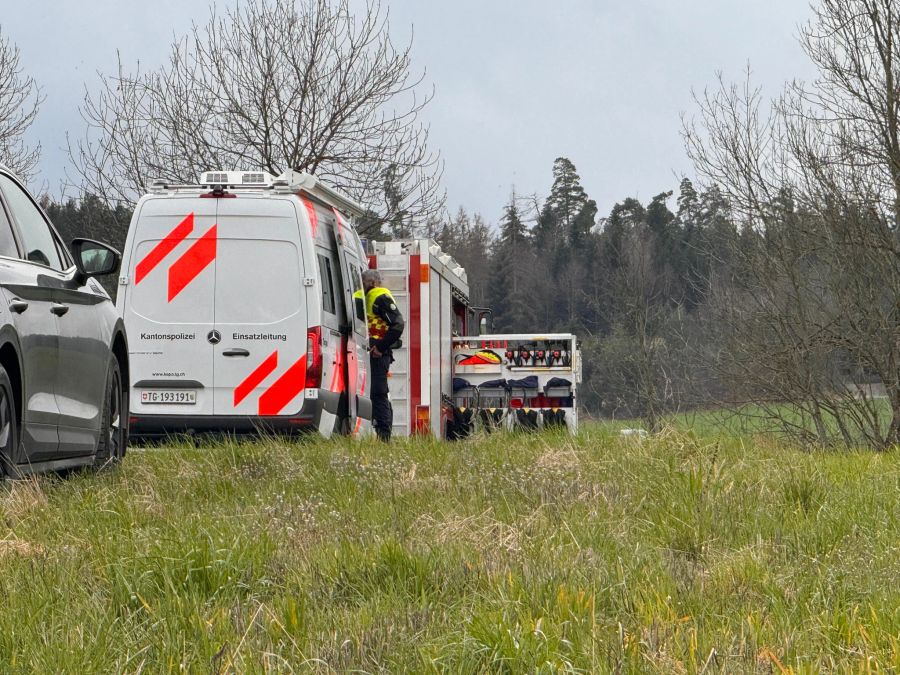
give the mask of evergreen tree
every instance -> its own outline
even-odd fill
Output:
[[[514,193],[505,209],[500,229],[500,235],[495,246],[491,260],[490,289],[488,295],[494,314],[494,329],[501,332],[527,331],[532,329],[536,310],[534,299],[534,283],[536,259],[531,244],[528,230],[521,218]]]
[[[553,167],[553,182],[550,193],[541,211],[535,231],[535,242],[539,250],[559,251],[562,245],[577,246],[592,229],[597,210],[595,203],[589,199],[581,183],[574,164],[568,158],[560,157],[555,160]]]
[[[571,229],[569,233],[569,244],[574,253],[581,254],[590,250],[584,247],[596,223],[597,206],[594,200],[587,200],[573,221]]]
[[[645,222],[653,233],[657,236],[662,237],[671,237],[673,227],[676,217],[668,208],[667,203],[668,199],[672,196],[673,192],[669,191],[656,195],[651,201],[646,210]]]
[[[691,180],[685,177],[681,180],[679,188],[679,195],[677,199],[677,218],[684,229],[691,229],[696,226],[700,215],[700,199],[698,194],[695,189]]]
[[[620,267],[621,252],[625,235],[644,221],[646,212],[643,206],[637,199],[628,197],[622,202],[616,203],[611,211],[601,235],[601,263],[607,270],[611,271]]]
[[[546,202],[546,207],[557,215],[558,220],[566,232],[570,232],[575,221],[589,199],[582,186],[574,164],[568,158],[560,157],[555,160],[553,167],[553,182],[549,196]]]

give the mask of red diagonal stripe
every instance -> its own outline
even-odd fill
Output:
[[[143,259],[139,261],[135,269],[135,284],[139,283],[170,253],[193,231],[194,223],[194,214],[190,213],[185,219],[163,238]]]
[[[277,350],[267,358],[234,389],[234,406],[237,407],[239,403],[243,400],[267,377],[276,369],[278,361],[278,353]]]
[[[168,282],[168,301],[170,302],[206,268],[216,258],[217,230],[217,225],[213,225],[210,229],[187,250],[169,269]]]
[[[305,206],[308,216],[312,233],[312,237],[315,238],[317,233],[318,221],[317,215],[314,204],[307,198],[301,196],[301,199]]]
[[[305,354],[296,362],[260,396],[258,409],[259,415],[270,416],[280,414],[285,407],[305,388],[306,366],[307,357]]]

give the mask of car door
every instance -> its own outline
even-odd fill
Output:
[[[214,346],[220,338],[214,330],[215,312],[215,272],[217,248],[216,209],[218,200],[187,196],[162,196],[143,201],[133,220],[127,269],[123,268],[120,283],[121,302],[128,339],[132,389],[130,411],[132,415],[193,418],[213,415],[214,372],[213,367]]]
[[[355,249],[356,241],[340,213],[335,208],[332,223],[334,229],[340,268],[340,291],[343,295],[343,315],[340,319],[341,323],[341,347],[345,367],[342,374],[341,391],[346,392],[349,432],[356,431],[358,412],[358,397],[361,387],[365,385],[359,381],[360,363],[367,360],[366,349],[367,336],[364,309],[364,294],[358,269],[361,264],[351,252]]]
[[[6,257],[0,259],[0,280],[4,303],[9,309],[12,322],[18,336],[23,368],[23,428],[21,432],[25,454],[14,461],[40,461],[56,457],[59,446],[58,426],[60,413],[56,396],[56,387],[59,371],[59,344],[55,294],[62,282],[62,260],[49,228],[41,213],[22,186],[6,174],[0,173],[0,193],[4,207],[0,220],[12,223],[17,241],[17,259]],[[6,224],[0,221],[0,233]]]
[[[342,289],[341,270],[334,241],[328,241],[328,247],[317,247],[317,254],[322,282],[323,300],[322,325],[321,331],[322,341],[322,379],[321,386],[331,400],[322,402],[322,410],[318,428],[321,435],[328,439],[333,433],[343,431],[339,413],[346,417],[346,402],[341,411],[341,401],[346,399],[346,370],[345,301]]]
[[[58,374],[55,392],[60,413],[59,424],[59,456],[79,456],[93,453],[97,444],[105,395],[112,337],[110,324],[101,316],[101,304],[111,302],[108,295],[96,279],[80,278],[67,252],[61,245],[61,254],[70,264],[64,273],[61,286],[56,289],[53,309],[56,313],[59,333]]]
[[[297,209],[292,199],[241,197],[218,200],[219,249],[215,274],[215,327],[221,336],[214,353],[215,388],[214,408],[216,416],[289,417],[299,412],[304,402],[309,339],[303,254]]]

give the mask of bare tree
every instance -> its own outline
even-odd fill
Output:
[[[439,186],[442,165],[437,154],[428,149],[428,131],[419,118],[433,94],[420,92],[422,77],[411,74],[411,43],[396,48],[390,37],[387,13],[376,0],[369,0],[360,16],[351,12],[349,0],[249,0],[219,16],[213,8],[208,23],[173,44],[168,63],[153,72],[128,71],[119,57],[117,73],[102,77],[99,92],[86,94],[81,110],[88,127],[84,138],[70,144],[69,151],[83,190],[113,201],[134,202],[155,178],[194,183],[202,171],[219,168],[263,169],[276,175],[287,169],[311,172],[348,193],[373,211],[372,227],[385,223],[423,224],[443,206],[444,198]]]
[[[759,91],[748,83],[743,88],[721,82],[718,91],[698,97],[700,122],[686,122],[684,132],[687,149],[700,175],[725,190],[744,227],[731,278],[714,286],[710,299],[711,333],[716,333],[721,347],[714,365],[738,404],[753,403],[752,410],[797,437],[818,444],[866,444],[880,449],[900,443],[900,122],[900,4],[897,0],[820,0],[813,21],[801,31],[801,43],[820,73],[812,84],[794,82],[767,110]],[[872,398],[881,389],[887,400]]]
[[[649,430],[658,431],[663,427],[667,416],[678,411],[685,399],[686,363],[682,356],[684,312],[674,297],[672,272],[659,258],[656,239],[646,223],[640,222],[623,233],[620,240],[609,244],[615,248],[616,265],[608,270],[610,276],[607,291],[610,302],[603,310],[609,314],[604,318],[610,327],[608,335],[601,338],[589,335],[584,347],[589,356],[592,393],[602,400],[603,413],[616,417],[641,417]]]
[[[4,37],[0,28],[0,163],[8,167],[21,176],[27,179],[32,176],[40,156],[40,144],[30,148],[23,140],[23,136],[34,120],[43,99],[33,78],[25,75],[20,62],[20,53],[17,47]]]

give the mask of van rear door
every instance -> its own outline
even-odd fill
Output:
[[[364,313],[356,313],[364,304],[364,294],[360,279],[359,268],[360,264],[354,256],[349,255],[351,249],[356,247],[355,235],[338,211],[334,209],[332,223],[334,230],[341,270],[341,291],[344,296],[344,316],[340,317],[341,325],[341,361],[344,365],[340,390],[347,397],[348,432],[353,432],[357,428],[359,384],[360,361],[366,359],[366,329]],[[361,293],[363,297],[357,298],[356,293]]]
[[[124,317],[128,336],[132,385],[131,412],[136,415],[174,415],[203,416],[213,414],[212,394],[214,382],[213,366],[215,261],[217,250],[216,207],[219,200],[194,197],[161,197],[144,201],[136,215],[125,285]]]
[[[308,331],[304,263],[297,209],[292,198],[262,198],[240,195],[235,198],[218,200],[219,248],[217,258],[215,295],[216,329],[221,335],[221,342],[214,347],[215,393],[214,414],[229,416],[290,416],[299,412],[304,400]]]

